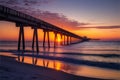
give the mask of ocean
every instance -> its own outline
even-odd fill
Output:
[[[12,53],[13,55],[17,56],[17,59],[15,60],[22,62],[31,64],[35,65],[40,66],[51,68],[57,70],[64,71],[64,72],[80,76],[93,77],[98,78],[111,79],[120,80],[120,42],[118,41],[93,41],[80,43],[67,46],[60,46],[59,42],[58,45],[55,49],[52,42],[51,43],[51,48],[47,48],[47,43],[45,48],[42,47],[42,42],[39,42],[39,48],[40,52],[38,53],[31,51],[32,50],[31,47],[32,43],[30,42],[26,42],[26,44],[25,44],[27,52],[22,52],[23,54],[19,55],[17,54],[21,54],[17,52],[17,42],[15,41],[0,41],[0,54],[7,54],[7,55]]]

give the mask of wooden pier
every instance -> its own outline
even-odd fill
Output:
[[[73,33],[58,27],[58,26],[53,25],[42,20],[38,19],[26,14],[15,10],[4,6],[0,5],[0,20],[8,21],[13,22],[17,23],[16,24],[16,28],[17,27],[21,28],[19,30],[18,49],[18,51],[23,50],[24,52],[25,48],[25,42],[24,31],[24,27],[28,27],[28,26],[32,28],[30,29],[34,29],[33,35],[32,46],[33,51],[34,49],[35,44],[36,46],[36,51],[39,52],[39,46],[38,33],[38,29],[42,29],[44,34],[43,43],[43,47],[45,47],[45,46],[46,34],[47,36],[48,46],[50,49],[50,39],[49,32],[53,32],[55,37],[54,38],[54,47],[58,46],[56,45],[57,35],[59,34],[61,35],[61,39],[63,40],[61,43],[61,45],[70,45],[72,42],[73,44],[72,39],[73,38],[74,38],[80,41],[84,41],[84,37],[79,36]],[[22,42],[22,47],[21,45]]]

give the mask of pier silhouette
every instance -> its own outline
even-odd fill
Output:
[[[0,20],[8,21],[16,23],[16,27],[17,27],[21,28],[19,30],[18,47],[18,51],[22,50],[23,52],[25,49],[25,40],[24,27],[31,27],[31,29],[34,29],[33,36],[32,45],[32,49],[34,49],[36,43],[36,51],[39,52],[39,44],[38,35],[39,37],[38,33],[38,29],[42,29],[44,34],[43,43],[43,47],[45,47],[45,43],[46,37],[47,35],[48,43],[47,41],[48,45],[47,45],[50,49],[50,38],[49,34],[50,36],[49,32],[53,32],[55,36],[54,39],[54,47],[58,46],[56,44],[57,35],[60,34],[61,38],[63,41],[62,40],[61,45],[69,45],[75,43],[87,41],[90,39],[86,37],[82,37],[73,33],[68,31],[61,28],[59,28],[59,27],[44,21],[36,18],[29,15],[15,10],[4,6],[0,5]],[[72,38],[76,39],[78,41],[73,41]],[[21,45],[22,42],[22,47]]]

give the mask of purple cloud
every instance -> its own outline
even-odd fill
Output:
[[[56,13],[52,13],[48,11],[44,11],[38,10],[35,12],[36,11],[30,12],[31,16],[32,14],[36,14],[33,16],[43,20],[53,24],[61,27],[61,28],[68,29],[73,29],[71,30],[75,29],[73,30],[78,29],[79,26],[82,26],[90,24],[88,23],[84,23],[73,20],[68,19],[67,17],[62,14]]]
[[[36,6],[40,6],[41,4],[45,4],[50,2],[54,0],[0,0],[0,3],[3,5],[12,5],[10,6],[15,5],[19,5],[17,6],[25,5],[23,6],[28,5],[26,6],[30,5],[28,6],[34,6],[32,5]]]
[[[90,23],[79,22],[74,20],[71,20],[62,14],[57,13],[53,13],[49,11],[43,11],[39,9],[35,8],[41,6],[43,4],[49,4],[47,3],[51,2],[55,0],[0,0],[0,4],[6,6],[10,7],[11,8],[15,9],[24,13],[31,15],[35,17],[43,20],[55,25],[60,27],[66,29],[74,30],[79,29],[79,26],[89,25]]]
[[[49,23],[50,23],[65,29],[72,30],[87,29],[91,28],[102,29],[113,29],[120,28],[120,25],[110,26],[98,26],[92,27],[88,27],[86,26],[91,25],[91,23],[87,23],[75,21],[76,20],[71,20],[64,15],[62,14],[57,13],[53,13],[49,11],[45,11],[35,8],[41,6],[43,4],[47,4],[55,0],[0,0],[0,5],[8,6],[9,7],[17,10],[30,15],[43,20],[48,22]]]

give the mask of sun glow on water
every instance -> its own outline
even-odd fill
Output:
[[[61,42],[61,38],[59,36],[57,39],[57,42]]]

